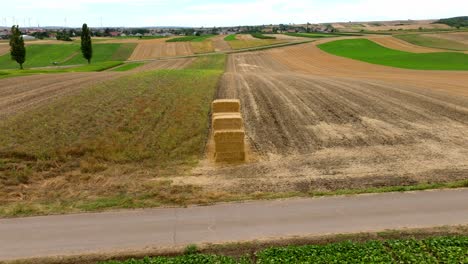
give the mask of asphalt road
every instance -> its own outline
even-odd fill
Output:
[[[459,189],[404,193],[392,193],[352,196],[329,197],[308,199],[291,199],[285,200],[222,204],[206,207],[172,208],[54,216],[7,219],[0,219],[0,260],[34,257],[113,251],[128,249],[137,249],[149,246],[179,246],[192,243],[237,241],[300,235],[314,235],[371,231],[390,229],[449,225],[468,224],[468,189]]]

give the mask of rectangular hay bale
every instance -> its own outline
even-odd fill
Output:
[[[217,115],[213,117],[212,126],[215,131],[219,130],[223,130],[242,129],[243,127],[243,120],[241,115],[237,113],[230,113],[232,114],[218,115]]]
[[[233,112],[240,113],[240,100],[236,99],[217,99],[219,100],[214,100],[212,104],[212,111],[214,114],[217,113],[226,113]]]
[[[244,141],[240,141],[242,142],[216,142],[215,145],[215,150],[218,154],[219,151],[220,153],[225,152],[244,152],[245,150],[245,146]]]
[[[219,142],[243,142],[245,137],[245,131],[241,129],[237,129],[239,130],[224,130],[214,131],[214,139],[216,143]]]
[[[217,162],[241,162],[245,161],[245,152],[217,152],[215,156],[216,163]]]

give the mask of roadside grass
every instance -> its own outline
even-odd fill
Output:
[[[190,43],[195,54],[207,53],[214,52],[214,49],[212,41],[209,39],[202,41],[197,41],[195,42],[193,41]]]
[[[252,249],[249,253],[241,257],[212,254],[197,254],[197,250],[191,250],[181,256],[169,257],[158,257],[139,259],[132,259],[120,261],[113,261],[101,262],[101,264],[139,264],[158,263],[162,264],[169,263],[220,263],[237,264],[294,263],[466,263],[468,260],[468,236],[459,235],[461,236],[438,236],[422,239],[413,239],[373,240],[362,242],[347,241],[324,244],[315,244],[296,246],[270,247],[265,249],[259,250]]]
[[[420,35],[422,34],[407,34],[403,35],[393,35],[397,38],[403,40],[412,44],[427,47],[444,49],[451,50],[460,51],[464,51],[468,50],[468,45],[458,42],[450,40],[432,37],[428,34]]]
[[[38,74],[52,74],[56,73],[79,72],[98,72],[113,68],[123,64],[123,62],[115,61],[108,61],[106,62],[94,63],[89,65],[87,64],[85,65],[66,67],[40,68],[36,69],[14,70],[4,70],[0,71],[0,79],[7,78],[24,76]]]
[[[79,45],[73,44],[45,44],[43,45],[30,45],[26,46],[26,60],[23,66],[26,68],[37,67],[53,66],[55,62],[61,64],[71,57],[77,55],[79,51]],[[0,56],[0,69],[19,69],[19,65],[14,61],[11,58],[10,54],[8,53]]]
[[[236,50],[240,49],[244,49],[257,47],[274,45],[275,44],[285,43],[288,42],[284,40],[270,39],[264,39],[244,40],[239,40],[237,39],[235,40],[228,41],[228,42],[232,49]]]
[[[276,37],[268,36],[264,35],[260,33],[252,33],[251,36],[255,37],[253,38],[264,39],[276,39]]]
[[[195,36],[188,36],[172,38],[165,41],[167,42],[202,42],[216,35],[207,34],[209,35]]]
[[[112,69],[112,71],[116,71],[120,72],[127,71],[137,68],[145,64],[146,63],[139,62],[135,62],[137,63],[126,63],[123,65],[114,69]]]
[[[237,40],[237,36],[234,34],[232,34],[227,36],[223,39],[226,41],[232,41]]]
[[[409,69],[430,70],[468,70],[468,54],[451,52],[435,53],[412,53],[390,49],[386,48],[366,39],[350,39],[346,40],[339,40],[318,45],[319,48],[329,53],[343,57],[354,59],[375,64]]]
[[[212,100],[215,95],[217,84],[223,72],[225,56],[218,55],[204,58],[189,69],[179,70],[163,70],[126,76],[94,86],[55,100],[46,105],[8,118],[0,121],[0,205],[0,216],[19,216],[100,210],[112,208],[133,208],[192,203],[203,203],[211,199],[220,199],[219,194],[206,192],[197,186],[173,183],[169,177],[182,174],[194,166],[203,154],[209,126],[209,113]]]

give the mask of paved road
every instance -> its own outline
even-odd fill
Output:
[[[10,219],[0,219],[0,260],[39,256],[44,256],[109,251],[125,249],[136,249],[148,246],[167,246],[206,242],[218,242],[290,236],[295,235],[315,235],[335,233],[370,231],[408,227],[427,227],[445,225],[468,224],[468,189],[404,193],[392,193],[343,197],[332,197],[308,199],[296,199],[228,204],[223,204],[207,207],[200,207],[140,210],[116,212]]]

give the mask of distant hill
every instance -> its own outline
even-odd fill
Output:
[[[444,19],[441,19],[435,23],[445,24],[454,27],[468,27],[468,16],[463,16],[459,17],[456,17]]]

